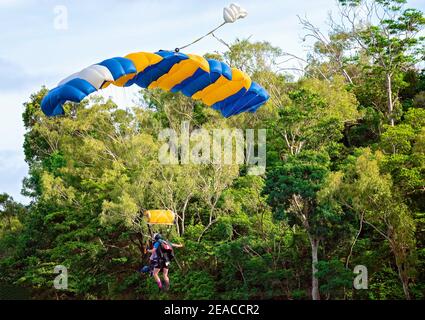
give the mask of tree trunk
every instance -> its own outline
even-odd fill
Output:
[[[388,73],[386,75],[386,81],[387,99],[387,104],[389,116],[390,124],[392,126],[394,126],[393,112],[393,108],[392,89],[392,82],[391,75],[392,74]]]
[[[315,300],[320,300],[319,286],[319,282],[317,277],[316,275],[317,271],[318,271],[316,267],[318,262],[318,250],[319,240],[315,239],[314,237],[310,236],[310,240],[312,252],[312,299]]]
[[[181,222],[181,218],[178,216],[176,219],[176,224],[175,222],[176,227],[176,231],[179,236],[181,236],[180,229],[179,219]]]
[[[341,62],[340,64],[341,68],[343,73],[343,75],[348,82],[349,82],[352,86],[353,82],[351,78],[345,69],[343,68]]]
[[[399,277],[401,281],[406,300],[411,300],[411,298],[408,285],[409,281],[409,277],[407,273],[406,266],[401,261],[400,263],[400,258],[396,257],[395,256]]]
[[[411,300],[410,294],[408,286],[408,276],[407,278],[404,274],[400,275],[402,283],[403,289],[406,299],[407,300]]]

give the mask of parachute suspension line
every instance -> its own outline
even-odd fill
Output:
[[[206,34],[197,39],[192,42],[181,47],[176,48],[175,51],[175,52],[179,52],[179,51],[188,47],[200,41],[206,37],[212,34],[217,30],[226,24],[228,22],[224,22]]]
[[[209,32],[203,36],[186,45],[183,46],[175,49],[175,52],[179,52],[180,50],[188,47],[198,42],[211,34],[223,26],[227,23],[233,23],[239,19],[245,18],[248,14],[246,10],[239,6],[239,5],[233,3],[228,6],[229,7],[224,7],[223,10],[223,16],[224,22],[214,29]]]
[[[148,228],[149,235],[150,239],[153,239],[153,234],[150,224],[147,224]]]

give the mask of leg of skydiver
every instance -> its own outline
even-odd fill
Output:
[[[157,283],[157,284],[160,290],[161,288],[162,290],[162,283],[159,277],[159,273],[161,269],[159,268],[154,268],[153,275],[154,278]]]
[[[165,284],[165,289],[168,290],[170,285],[168,274],[168,268],[163,268],[163,276]]]

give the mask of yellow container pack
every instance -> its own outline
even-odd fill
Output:
[[[148,210],[144,212],[144,216],[146,217],[148,225],[149,224],[172,225],[174,224],[175,218],[175,214],[173,211],[169,210]]]

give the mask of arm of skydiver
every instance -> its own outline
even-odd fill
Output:
[[[151,248],[153,249],[148,249],[146,250],[150,253],[154,253],[156,250],[156,248]]]
[[[152,249],[148,249],[148,252],[151,253],[155,253],[155,252],[159,246],[160,245],[159,242],[157,242],[153,245]]]

